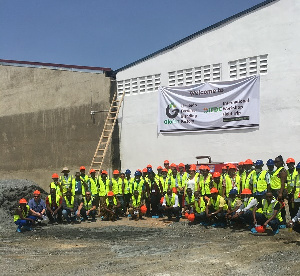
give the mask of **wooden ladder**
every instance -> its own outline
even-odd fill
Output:
[[[117,120],[119,111],[124,98],[125,92],[125,90],[121,96],[118,100],[118,93],[116,92],[113,97],[113,98],[103,129],[101,136],[99,141],[93,158],[90,166],[90,170],[95,168],[96,174],[98,176],[100,172],[103,164],[104,159],[108,150],[108,148],[112,138],[112,134]]]

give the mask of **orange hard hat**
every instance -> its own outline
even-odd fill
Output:
[[[115,170],[114,169],[113,174],[119,174],[119,170]]]
[[[107,194],[107,196],[114,196],[114,193],[111,191],[110,190]]]
[[[286,160],[286,164],[291,163],[295,163],[295,160],[293,158],[289,158]]]
[[[158,170],[163,170],[162,166],[158,166],[157,169]]]
[[[245,188],[245,190],[244,188],[241,194],[247,194],[251,195],[252,193],[253,192],[249,189]]]
[[[176,169],[176,164],[175,163],[171,163],[170,167],[175,167]]]
[[[177,194],[177,188],[175,187],[173,187],[172,190],[173,193]]]
[[[95,173],[96,172],[95,169],[91,169],[89,173],[92,174],[90,173]]]
[[[200,165],[199,168],[199,170],[203,170],[204,169],[204,165]]]
[[[52,176],[53,179],[58,179],[59,177],[60,176],[56,173],[52,174]]]
[[[21,198],[23,199],[20,199],[19,204],[27,204],[27,202],[25,198]]]
[[[39,190],[36,190],[32,193],[35,195],[40,195],[41,194]]]
[[[207,170],[210,171],[210,167],[206,165],[206,167],[205,165],[203,170]]]
[[[81,166],[80,169],[81,170],[85,170],[86,169],[85,166]]]
[[[147,174],[147,168],[145,168],[141,171],[144,173],[146,172]]]
[[[182,163],[179,163],[178,167],[184,167],[186,166]]]
[[[139,169],[136,170],[142,173],[143,172]]]
[[[166,160],[165,159],[164,164],[169,164],[169,162],[170,161]]]
[[[264,233],[266,229],[266,227],[264,226],[259,226],[255,227],[255,230],[259,233]]]
[[[148,163],[147,168],[152,168],[152,166],[153,165],[149,164]]]
[[[188,219],[189,215],[189,213],[185,212],[185,218]]]
[[[106,170],[102,170],[101,174],[104,174],[108,175],[108,172]]]
[[[190,164],[190,170],[192,170],[196,171],[196,165],[192,164],[191,166]]]
[[[253,161],[251,159],[247,159],[244,163],[244,165],[253,165]]]
[[[147,211],[147,207],[144,205],[142,205],[140,209],[141,213],[145,214]]]
[[[164,168],[162,171],[163,172],[168,172],[168,170]]]
[[[228,169],[235,169],[236,171],[236,166],[232,164],[229,164]]]
[[[244,162],[240,162],[239,161],[238,166],[243,166],[244,164]]]
[[[218,172],[214,172],[213,174],[213,178],[215,178],[220,177],[220,173]]]
[[[218,189],[214,187],[210,190],[210,192],[211,194],[216,193],[218,193]]]
[[[196,214],[193,213],[189,214],[188,219],[191,223],[192,222],[195,220],[195,215]]]
[[[160,204],[163,204],[164,198],[165,197],[161,197],[160,202]]]
[[[227,170],[227,168],[228,167],[224,166],[223,165],[222,170]]]

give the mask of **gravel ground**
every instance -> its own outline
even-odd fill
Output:
[[[270,236],[266,234],[252,235],[247,230],[218,229],[196,225],[190,225],[183,219],[178,223],[166,221],[162,219],[147,219],[135,222],[125,218],[112,223],[98,220],[94,223],[71,224],[36,226],[35,231],[27,232],[20,234],[15,232],[15,227],[8,209],[3,209],[3,203],[0,207],[0,215],[2,219],[2,213],[6,215],[0,224],[0,263],[1,275],[123,275],[127,274],[134,275],[255,275],[299,275],[300,269],[300,235],[283,228],[277,236]],[[21,181],[20,185],[8,184],[3,189],[1,180],[0,191],[6,191],[12,187],[16,187],[31,194],[27,188],[35,184]],[[10,222],[2,222],[8,218]]]

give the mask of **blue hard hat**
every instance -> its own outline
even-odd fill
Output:
[[[125,174],[131,174],[131,172],[128,168],[125,172]]]
[[[300,162],[299,162],[296,167],[296,169],[300,169]]]
[[[254,193],[254,196],[264,196],[266,193],[266,191],[258,192],[258,191]]]
[[[239,192],[235,189],[231,189],[229,193],[229,195],[237,195],[238,193]]]
[[[255,163],[256,166],[259,166],[264,165],[263,161],[261,160],[257,160]]]
[[[136,171],[134,175],[137,176],[141,176],[143,174],[139,171]]]
[[[275,164],[273,159],[269,159],[266,164],[268,166],[274,166]]]
[[[153,172],[152,168],[148,167],[147,170],[148,173]]]

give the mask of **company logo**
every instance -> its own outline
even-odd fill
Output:
[[[222,107],[212,107],[208,108],[205,108],[203,109],[204,113],[218,112],[222,112],[223,111]]]
[[[175,105],[174,103],[169,103],[171,104],[167,105],[166,112],[166,114],[168,117],[173,119],[174,118],[179,114],[179,110]]]

